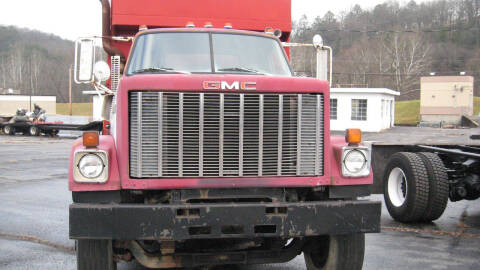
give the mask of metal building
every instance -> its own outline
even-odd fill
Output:
[[[47,114],[56,114],[56,96],[38,96],[16,95],[0,95],[0,115],[14,115],[19,107],[25,109],[28,111],[33,111],[33,105],[37,104],[47,112]]]
[[[432,76],[428,77],[422,77],[421,80],[420,114],[422,122],[442,122],[446,124],[457,124],[461,121],[462,115],[473,115],[473,96],[474,78],[471,76]]]

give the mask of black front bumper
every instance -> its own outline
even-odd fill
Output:
[[[381,203],[370,201],[318,201],[316,202],[281,203],[225,203],[221,204],[175,205],[112,204],[101,204],[75,203],[70,205],[70,238],[75,239],[156,240],[176,240],[218,238],[239,238],[278,237],[289,238],[306,236],[380,232],[380,221]]]

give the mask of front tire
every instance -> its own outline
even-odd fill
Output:
[[[358,234],[324,236],[322,236],[310,239],[304,252],[304,256],[307,270],[358,270],[362,269],[365,249],[365,237],[363,233],[358,233]]]
[[[77,240],[77,248],[76,252],[77,256],[77,270],[116,270],[116,263],[113,259],[113,249],[111,240]]]
[[[39,129],[37,126],[30,126],[29,130],[29,134],[32,136],[38,136],[40,134]]]
[[[384,175],[384,197],[387,209],[390,214],[395,220],[406,223],[411,222],[423,221],[423,216],[427,208],[429,197],[429,184],[427,170],[420,156],[414,153],[402,152],[394,154],[390,159],[387,164]]]
[[[15,128],[9,125],[5,125],[3,128],[3,130],[4,134],[9,135],[15,135]]]

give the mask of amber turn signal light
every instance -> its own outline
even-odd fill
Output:
[[[98,132],[90,131],[86,132],[84,132],[82,138],[83,136],[83,144],[85,147],[90,148],[97,147],[99,144],[99,136]]]
[[[361,142],[362,140],[362,134],[360,129],[347,129],[346,132],[346,142],[348,142],[350,144],[357,144]]]

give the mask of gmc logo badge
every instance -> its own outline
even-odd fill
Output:
[[[203,84],[203,89],[208,90],[256,90],[256,82],[243,82],[235,81],[230,84],[228,82],[224,81],[204,81]]]

